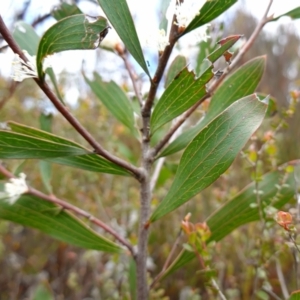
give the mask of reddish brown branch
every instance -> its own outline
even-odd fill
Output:
[[[41,89],[46,95],[57,109],[74,128],[93,148],[95,153],[103,157],[121,167],[129,171],[139,180],[143,177],[143,173],[138,168],[106,151],[94,138],[66,108],[52,91],[45,81],[44,83],[38,79],[34,79],[38,85]],[[22,51],[14,40],[11,34],[5,24],[1,16],[0,17],[0,32],[14,53],[18,54],[24,61],[28,61]]]
[[[135,257],[135,253],[133,248],[131,244],[110,227],[103,222],[84,210],[77,207],[65,201],[58,198],[54,195],[48,195],[41,192],[31,187],[28,187],[28,194],[35,196],[41,199],[55,204],[62,208],[73,212],[76,214],[86,218],[91,222],[101,228],[112,236],[123,245],[128,248],[133,257]],[[0,164],[0,173],[9,179],[16,177]]]

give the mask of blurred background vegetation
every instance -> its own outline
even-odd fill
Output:
[[[62,243],[34,230],[0,220],[0,299],[130,299],[128,291],[128,256],[112,256],[94,251],[87,251]],[[212,264],[217,270],[221,289],[228,295],[228,299],[274,299],[268,292],[268,284],[272,287],[274,293],[285,298],[279,278],[282,272],[289,292],[297,288],[297,276],[294,271],[295,263],[291,249],[284,242],[286,238],[281,227],[275,224],[263,234],[259,223],[252,223],[235,231],[220,242],[210,247]],[[277,32],[263,31],[250,50],[243,58],[241,65],[256,56],[267,55],[266,71],[257,91],[273,96],[277,101],[277,113],[265,120],[261,128],[245,148],[244,153],[249,159],[266,137],[266,132],[274,130],[284,115],[284,126],[276,134],[263,156],[262,173],[269,171],[276,165],[299,158],[300,142],[300,132],[299,127],[300,113],[298,104],[294,113],[287,112],[292,97],[290,93],[300,88],[300,43],[299,30],[291,23],[278,26]],[[131,179],[73,169],[65,166],[53,165],[52,185],[56,195],[90,212],[136,242],[139,192],[136,182]],[[161,269],[180,230],[180,222],[189,211],[193,212],[191,221],[202,222],[216,209],[233,196],[247,184],[252,181],[253,167],[240,155],[227,172],[211,186],[187,204],[153,225],[149,242],[149,251],[151,255],[149,262],[149,276],[153,278]],[[139,155],[139,145],[129,134],[126,129],[115,120],[83,83],[80,73],[77,78],[65,71],[60,76],[59,84],[62,94],[66,93],[69,80],[83,91],[74,105],[70,108],[74,114],[107,149],[137,164]],[[41,112],[50,109],[46,100],[33,81],[29,80],[16,84],[0,72],[0,125],[5,127],[5,122],[10,120],[38,128]],[[200,265],[194,260],[181,270],[164,279],[152,294],[151,299],[214,299],[204,285],[203,275],[197,271]],[[242,34],[248,39],[259,21],[238,5],[226,14],[225,18],[214,22],[212,28],[224,27],[223,37],[233,34]],[[164,196],[172,181],[179,157],[178,153],[168,159],[160,175],[154,195],[153,205]],[[10,161],[2,162],[12,171],[21,170],[28,175],[28,182],[36,188],[45,191],[40,175],[37,161]],[[52,133],[85,143],[61,116],[53,113]],[[27,12],[26,3],[22,6],[15,8],[14,15],[10,16],[15,21],[23,19]],[[96,68],[101,73],[101,61],[104,50],[98,50]],[[252,297],[255,282],[263,287],[257,295]],[[121,76],[126,92],[131,88],[125,76]],[[292,209],[295,203],[289,203],[284,210]],[[7,50],[3,47],[0,54],[4,56]],[[202,114],[203,107],[195,114]]]

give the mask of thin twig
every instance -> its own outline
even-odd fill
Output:
[[[77,207],[65,201],[58,198],[54,195],[48,195],[41,192],[31,187],[28,187],[28,194],[32,195],[44,200],[55,204],[65,209],[73,212],[76,214],[86,218],[93,223],[104,230],[111,235],[123,245],[128,248],[133,257],[135,257],[135,252],[131,244],[110,227],[89,213],[84,210]],[[0,164],[0,173],[4,175],[5,177],[10,178],[16,177]]]
[[[211,278],[211,282],[213,287],[215,288],[218,293],[219,297],[223,300],[227,300],[226,296],[225,296],[219,287],[215,279],[213,278]]]
[[[101,156],[123,168],[131,172],[138,180],[142,179],[143,174],[140,169],[125,161],[105,150],[94,138],[80,123],[68,110],[61,102],[52,91],[45,81],[44,83],[38,79],[34,79],[38,85],[41,89],[46,95],[57,109],[74,128],[93,148],[95,153]],[[24,61],[27,61],[26,57],[14,40],[11,34],[5,24],[1,16],[0,17],[0,32],[14,53],[18,54]]]
[[[33,26],[31,27],[35,27],[40,23],[41,23],[51,17],[53,16],[51,15],[53,14],[49,13],[47,14],[46,14],[42,16],[40,16],[33,21],[31,25]]]
[[[276,300],[282,300],[280,297],[275,294],[272,290],[262,287],[263,292],[264,291]]]
[[[132,66],[128,60],[128,55],[127,57],[126,52],[119,56],[123,59],[125,66],[131,79],[131,80],[135,94],[139,102],[141,108],[143,104],[142,100],[141,95],[141,94],[137,85],[137,76],[134,71]]]
[[[162,269],[158,275],[154,278],[150,286],[150,289],[154,288],[155,284],[160,280],[165,273],[165,272],[170,264],[172,258],[174,254],[176,249],[178,246],[180,239],[182,230],[180,230],[170,252],[164,264]]]
[[[282,270],[282,267],[279,259],[277,258],[275,259],[276,267],[276,271],[278,279],[280,284],[281,290],[283,295],[286,300],[289,298],[289,294],[285,280]]]
[[[261,31],[265,25],[270,19],[268,16],[269,11],[274,0],[270,0],[269,3],[261,20],[258,24],[250,37],[240,50],[229,66],[223,71],[223,73],[220,78],[213,83],[211,87],[207,90],[211,93],[216,90],[216,88],[220,85],[231,70],[236,67],[240,60],[251,47],[255,41]]]

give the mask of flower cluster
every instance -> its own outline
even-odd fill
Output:
[[[146,42],[148,46],[156,48],[160,53],[163,52],[166,46],[169,45],[168,36],[167,38],[166,33],[164,29],[160,29],[157,33],[156,35],[151,35],[147,38]]]
[[[176,0],[175,12],[174,13],[176,16],[177,21],[176,24],[180,28],[181,28],[185,29],[196,16],[200,14],[200,10],[206,2],[206,0],[187,0],[182,3],[178,0]]]
[[[201,9],[207,0],[186,0],[182,3],[178,0],[172,0],[166,14],[166,16],[169,25],[172,24],[173,17],[175,14],[176,18],[175,24],[179,27],[179,32],[183,32],[185,29],[196,16],[200,14]],[[163,52],[166,46],[169,45],[169,40],[164,29],[159,29],[155,35],[150,35],[146,41],[147,45],[150,46],[155,47],[160,53]],[[210,24],[206,24],[194,30],[195,37],[197,41],[204,41],[206,42],[209,37],[207,34],[207,30]]]
[[[1,198],[3,198],[7,201],[12,205],[16,202],[21,195],[27,192],[28,192],[28,187],[25,180],[26,179],[26,175],[24,173],[20,173],[18,178],[11,178],[8,182],[4,184],[4,191],[5,192],[1,193]]]
[[[26,63],[23,59],[22,60],[18,54],[16,54],[12,63],[13,69],[13,74],[12,76],[13,80],[20,82],[28,78],[36,78],[38,77],[37,72],[35,56],[33,56],[29,55],[27,51],[23,49],[23,52],[27,59]]]
[[[13,69],[13,75],[11,76],[15,81],[20,82],[28,78],[38,78],[36,63],[36,56],[32,56],[25,50],[22,51],[27,59],[27,63],[17,54],[16,53],[12,63]],[[44,71],[52,66],[51,59],[50,57],[46,57],[43,62],[43,69]]]

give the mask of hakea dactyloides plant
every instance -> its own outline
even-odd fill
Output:
[[[0,171],[11,182],[4,184],[0,206],[0,217],[27,226],[31,226],[66,242],[88,249],[120,254],[127,253],[132,257],[135,267],[130,275],[136,283],[131,292],[132,299],[148,300],[149,288],[153,289],[158,282],[194,258],[198,258],[201,268],[211,271],[203,259],[207,254],[208,244],[218,241],[243,224],[260,218],[260,209],[256,204],[258,189],[260,193],[260,203],[278,208],[291,199],[294,193],[292,174],[275,166],[271,172],[263,175],[260,181],[249,185],[202,223],[191,224],[188,216],[182,223],[182,228],[189,240],[177,258],[172,257],[174,250],[161,271],[151,284],[147,279],[148,240],[152,224],[181,206],[214,182],[227,170],[249,139],[257,130],[265,117],[270,117],[268,105],[269,98],[261,94],[253,94],[263,74],[265,62],[265,56],[254,58],[230,74],[253,43],[264,25],[274,19],[268,16],[271,0],[262,19],[251,36],[235,54],[229,50],[240,40],[241,34],[223,37],[212,46],[209,42],[209,23],[233,5],[237,0],[186,1],[172,0],[167,13],[167,22],[148,36],[146,44],[157,49],[158,61],[155,72],[151,74],[126,0],[111,1],[97,0],[105,16],[92,17],[82,13],[78,7],[64,3],[52,13],[57,20],[40,38],[32,28],[24,22],[17,24],[12,35],[0,17],[0,33],[15,54],[13,79],[18,82],[31,77],[60,113],[87,143],[89,148],[50,132],[49,128],[37,129],[11,121],[7,123],[9,129],[0,131],[0,158],[4,160],[15,159],[39,159],[43,165],[41,171],[48,194],[39,191],[28,185],[23,174],[12,174],[1,164]],[[54,53],[70,50],[85,50],[98,49],[99,45],[104,49],[112,51],[123,59],[139,107],[138,112],[134,111],[131,101],[120,85],[113,81],[105,82],[97,72],[92,79],[84,75],[87,84],[111,114],[126,128],[133,139],[137,139],[140,145],[139,164],[134,164],[105,149],[70,111],[60,93],[54,71],[48,61]],[[137,245],[132,244],[129,240],[107,224],[86,211],[59,198],[51,188],[49,170],[53,162],[89,171],[133,178],[140,184],[140,207]],[[170,189],[152,211],[151,204],[158,175],[169,155],[183,151]],[[179,55],[173,59],[172,55],[174,48],[183,36],[189,35],[202,45],[195,70],[189,70],[187,58]],[[205,101],[209,104],[206,113],[196,125],[183,132],[179,131],[189,118]],[[146,75],[150,87],[146,94],[142,96],[140,78],[128,59],[130,54]],[[215,290],[222,299],[227,299],[220,289],[212,272],[209,278]],[[215,69],[215,61],[224,59],[227,66],[221,70]],[[86,217],[93,226],[85,225],[77,216]],[[93,225],[103,229],[106,235],[97,233]],[[54,91],[48,86],[48,81],[52,82]],[[153,139],[159,131],[160,139]],[[278,195],[277,184],[282,184]],[[159,97],[158,89],[164,89]],[[167,67],[171,57],[174,61]]]

